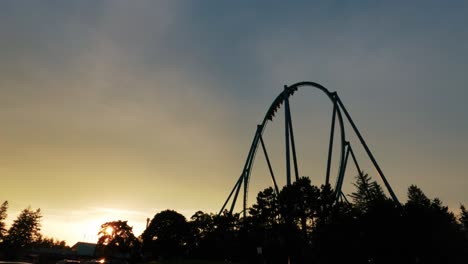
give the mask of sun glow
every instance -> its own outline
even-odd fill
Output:
[[[111,236],[115,234],[115,230],[106,228],[102,229],[102,224],[120,219],[124,219],[129,221],[129,225],[133,227],[134,236],[139,236],[144,230],[146,226],[146,218],[156,211],[148,210],[148,213],[144,212],[109,208],[97,207],[95,208],[87,208],[83,210],[65,211],[57,210],[53,212],[58,216],[46,216],[43,229],[46,234],[65,240],[68,245],[72,246],[78,242],[97,243],[101,235]],[[58,217],[63,217],[67,219],[67,223],[64,223]],[[9,223],[10,226],[14,219],[11,219]],[[21,211],[16,212],[12,214],[15,215]]]
[[[105,231],[106,234],[108,235],[112,235],[114,230],[111,226],[108,226]]]

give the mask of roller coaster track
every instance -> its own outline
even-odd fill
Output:
[[[229,211],[232,214],[241,189],[243,188],[243,216],[246,217],[247,209],[248,187],[252,169],[258,147],[262,148],[268,167],[276,193],[280,193],[267,150],[262,136],[269,121],[273,122],[274,117],[283,104],[284,106],[285,121],[286,175],[286,185],[292,185],[291,172],[291,155],[294,171],[294,179],[298,181],[299,175],[299,169],[297,163],[296,149],[289,102],[289,98],[302,87],[310,87],[315,88],[325,93],[333,105],[333,112],[331,124],[325,182],[326,185],[330,184],[330,178],[331,164],[334,140],[336,119],[338,122],[340,134],[339,136],[340,144],[339,152],[340,160],[338,167],[338,174],[336,182],[333,189],[336,200],[345,197],[342,191],[342,187],[349,157],[350,155],[352,160],[358,171],[359,177],[364,177],[350,142],[346,139],[345,122],[348,122],[358,139],[383,182],[388,192],[395,203],[400,204],[396,196],[379,165],[350,115],[336,92],[331,92],[323,86],[314,82],[301,82],[288,86],[284,85],[284,90],[275,98],[265,115],[262,122],[258,125],[241,174],[221,209],[220,214],[224,211],[231,200],[231,205]]]

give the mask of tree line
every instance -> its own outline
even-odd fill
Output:
[[[41,234],[41,220],[42,216],[40,208],[35,210],[30,207],[24,208],[13,222],[7,230],[5,220],[7,217],[8,201],[4,201],[0,207],[0,258],[5,260],[16,259],[25,252],[34,248],[55,248],[64,249],[68,248],[64,240],[61,241],[53,238],[46,237]]]
[[[231,214],[227,211],[217,214],[198,211],[188,220],[181,214],[173,210],[166,210],[155,214],[142,234],[137,237],[126,221],[118,220],[102,224],[98,234],[96,253],[98,257],[125,259],[132,262],[139,262],[166,259],[187,259],[226,260],[245,263],[468,263],[468,210],[460,204],[460,213],[456,215],[437,198],[430,199],[414,184],[407,189],[407,203],[397,204],[386,196],[380,185],[367,175],[359,175],[355,183],[356,190],[345,199],[337,201],[330,186],[314,186],[306,176],[283,188],[278,193],[271,187],[258,193],[255,204],[250,207],[246,219],[238,213]],[[29,207],[23,210],[8,230],[4,227],[8,202],[4,202],[0,208],[0,254],[10,258],[15,252],[36,247],[66,247],[65,242],[43,237],[40,233],[41,209],[33,210]]]
[[[399,205],[387,197],[379,184],[366,175],[361,175],[356,178],[356,191],[341,201],[336,201],[335,196],[330,186],[315,187],[306,176],[284,188],[277,194],[273,188],[268,188],[258,193],[255,204],[251,206],[245,219],[239,213],[231,214],[227,211],[220,214],[205,213],[199,210],[188,220],[182,215],[172,210],[166,210],[156,214],[140,237],[135,237],[126,221],[119,221],[104,223],[101,228],[98,244],[99,253],[103,256],[126,256],[135,260],[147,260],[181,258],[229,260],[246,263],[468,263],[468,213],[464,206],[460,205],[460,213],[456,216],[438,198],[430,199],[414,184],[407,189],[407,203]],[[113,232],[107,232],[110,226]]]

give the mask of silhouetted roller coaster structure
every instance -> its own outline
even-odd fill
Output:
[[[330,184],[330,175],[336,124],[338,122],[340,134],[337,136],[340,140],[339,154],[340,158],[338,166],[338,174],[333,190],[336,200],[342,198],[346,199],[342,191],[343,182],[348,163],[350,155],[360,177],[364,176],[351,145],[346,136],[345,126],[345,122],[348,122],[358,139],[383,182],[388,192],[395,203],[400,204],[396,196],[384,174],[350,115],[336,92],[331,92],[323,86],[314,82],[300,82],[289,86],[284,85],[284,90],[276,97],[266,113],[262,122],[258,125],[241,174],[220,211],[223,212],[231,201],[229,212],[232,213],[235,207],[241,189],[243,189],[243,215],[246,216],[247,210],[248,187],[252,169],[256,153],[259,147],[261,147],[265,157],[274,187],[275,192],[279,194],[279,189],[266,147],[265,143],[262,136],[267,125],[268,121],[272,122],[275,115],[282,105],[284,105],[285,123],[285,150],[286,172],[286,185],[292,185],[291,172],[291,156],[295,180],[299,180],[299,171],[296,153],[296,146],[294,138],[294,131],[291,116],[289,99],[299,88],[308,87],[316,88],[326,94],[333,106],[328,153],[325,182],[326,185]]]

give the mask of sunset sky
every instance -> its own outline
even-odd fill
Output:
[[[286,4],[282,1],[26,1],[0,1],[0,201],[10,201],[8,224],[26,207],[42,208],[42,231],[44,235],[66,240],[70,246],[79,241],[95,242],[100,223],[115,220],[128,220],[136,235],[141,235],[147,219],[164,209],[173,209],[189,217],[197,210],[217,213],[240,174],[257,125],[274,99],[284,86],[301,81],[315,81],[338,93],[366,140],[400,200],[405,201],[407,186],[417,184],[431,198],[438,197],[454,211],[461,203],[468,204],[468,3],[464,1],[296,1]],[[323,184],[332,106],[324,94],[305,87],[290,99],[302,175],[308,175],[314,184]],[[265,138],[278,177],[284,185],[284,122],[280,114],[265,131]],[[271,184],[263,159],[259,152],[253,172],[249,198],[252,202],[257,192]],[[365,170],[372,176],[377,176],[362,151],[357,149]],[[348,193],[353,190],[350,182],[355,174],[350,171],[344,189]]]

